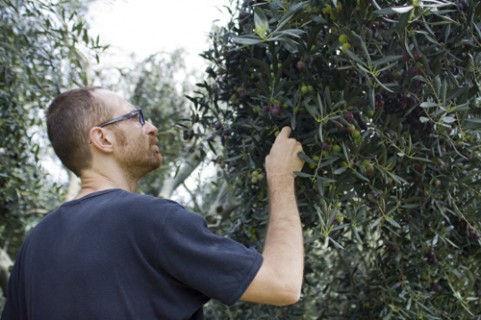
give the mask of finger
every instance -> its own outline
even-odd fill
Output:
[[[290,135],[292,131],[292,129],[290,127],[286,126],[287,127],[283,127],[281,131],[278,135],[278,137],[283,137],[288,138]]]

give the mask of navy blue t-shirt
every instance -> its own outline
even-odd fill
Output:
[[[97,192],[80,199],[65,203],[42,220],[28,236],[17,258],[10,280],[6,305],[1,320],[21,320],[130,319],[203,319],[202,307],[211,297],[229,305],[238,301],[255,276],[262,262],[262,255],[254,249],[250,249],[230,239],[213,234],[207,227],[205,220],[199,215],[189,212],[175,202],[116,189]]]

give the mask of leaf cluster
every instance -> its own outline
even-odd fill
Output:
[[[417,1],[329,1],[317,0],[303,1],[274,0],[270,1],[246,1],[231,10],[232,20],[211,37],[213,47],[202,55],[211,62],[207,80],[193,101],[197,113],[202,115],[207,141],[219,141],[223,147],[220,154],[228,182],[235,188],[241,207],[225,221],[226,231],[239,240],[259,245],[266,223],[266,187],[262,171],[264,159],[280,127],[287,125],[293,127],[293,134],[304,146],[305,169],[297,175],[298,200],[305,228],[306,246],[306,265],[304,295],[301,303],[285,311],[284,317],[336,319],[420,318],[433,319],[468,318],[481,313],[480,270],[477,262],[481,254],[480,196],[481,184],[479,168],[480,152],[481,66],[481,4],[476,1],[421,0]],[[257,306],[260,314],[273,314],[280,311]],[[241,304],[238,308],[245,311],[250,308]]]

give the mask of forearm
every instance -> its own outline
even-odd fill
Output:
[[[304,262],[303,233],[294,189],[294,176],[280,178],[276,176],[269,180],[269,220],[263,252],[264,260],[269,267],[274,276],[289,290],[300,291],[302,285]]]
[[[297,140],[288,137],[292,130],[288,127],[284,127],[276,138],[269,154],[266,158],[266,169],[269,197],[269,221],[264,244],[263,255],[264,260],[256,276],[247,289],[241,299],[245,301],[278,305],[286,305],[295,303],[299,300],[302,286],[304,262],[303,233],[295,195],[294,172],[302,170],[303,162],[298,155],[302,150],[302,146]]]

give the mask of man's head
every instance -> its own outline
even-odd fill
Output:
[[[132,175],[144,174],[159,166],[162,160],[157,145],[157,130],[152,124],[143,122],[143,116],[138,112],[130,113],[137,110],[124,99],[114,93],[99,87],[90,87],[70,90],[61,94],[54,99],[47,111],[47,126],[49,138],[56,153],[65,166],[80,177],[82,171],[91,168],[93,159],[93,152],[114,158],[126,171],[132,170]],[[110,121],[120,116],[120,121]]]
[[[88,133],[89,129],[97,124],[110,118],[112,113],[106,106],[96,99],[94,93],[102,88],[96,87],[89,87],[70,90],[59,95],[53,100],[47,110],[47,126],[48,136],[57,155],[66,167],[79,176],[82,170],[90,167],[92,158],[89,146]]]

